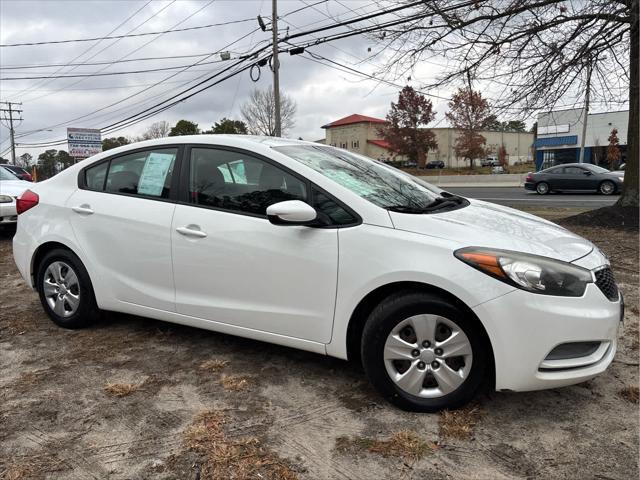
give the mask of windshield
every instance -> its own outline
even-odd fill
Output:
[[[611,171],[607,169],[599,166],[593,165],[588,165],[587,168],[596,173],[606,173]]]
[[[332,147],[304,145],[294,145],[290,146],[274,147],[275,150],[288,156],[313,169],[342,186],[374,204],[383,208],[396,207],[403,207],[419,209],[429,207],[439,196],[439,190],[401,171],[366,157]]]
[[[0,180],[19,180],[19,178],[7,169],[3,167],[0,167]]]

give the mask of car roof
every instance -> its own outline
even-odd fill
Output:
[[[145,141],[127,145],[139,146],[146,146],[159,145],[171,143],[173,144],[188,143],[208,143],[244,146],[249,144],[262,145],[269,147],[291,145],[323,145],[314,142],[284,138],[267,136],[232,134],[203,134],[199,135],[191,135],[167,137]]]
[[[314,142],[277,137],[250,135],[226,134],[203,134],[197,135],[174,136],[148,140],[133,143],[107,150],[88,158],[89,163],[114,155],[125,154],[130,151],[138,149],[168,145],[191,144],[208,144],[222,146],[242,148],[249,150],[253,150],[268,149],[273,147],[302,145],[326,147],[329,148],[328,146]]]

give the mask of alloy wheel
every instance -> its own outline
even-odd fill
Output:
[[[605,195],[609,195],[613,193],[615,187],[612,182],[606,181],[601,184],[600,189],[601,193]]]
[[[48,305],[55,314],[61,317],[68,317],[74,314],[77,310],[80,304],[80,287],[78,277],[72,268],[67,263],[60,261],[54,261],[46,268],[43,280],[43,287],[44,295]]]
[[[543,182],[541,183],[539,183],[536,187],[537,192],[542,195],[546,194],[549,190],[549,185]]]
[[[386,370],[391,380],[401,389],[409,394],[425,398],[438,398],[453,392],[462,385],[467,378],[471,369],[473,357],[471,344],[467,336],[457,324],[441,315],[421,314],[406,319],[397,324],[389,334],[384,347],[384,361]]]

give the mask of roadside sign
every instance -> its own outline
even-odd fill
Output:
[[[67,128],[68,145],[69,155],[78,160],[84,159],[101,152],[102,150],[101,134],[99,129],[71,128]]]

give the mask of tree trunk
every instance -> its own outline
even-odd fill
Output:
[[[638,207],[640,192],[639,188],[640,126],[640,77],[639,65],[640,49],[639,1],[631,1],[630,60],[630,77],[629,112],[627,142],[627,156],[623,191],[616,205],[623,207]]]
[[[418,151],[417,160],[417,164],[418,168],[423,169],[426,167],[427,156],[426,155],[423,151]]]

